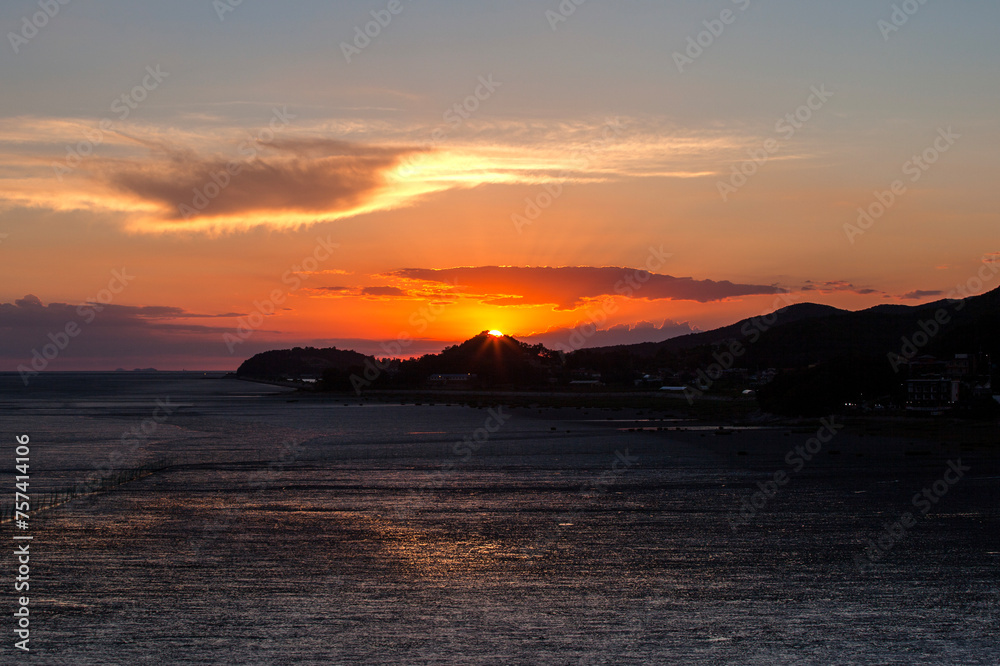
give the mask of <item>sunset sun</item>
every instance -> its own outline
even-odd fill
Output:
[[[495,337],[503,337],[504,335],[501,331],[494,329],[488,331],[488,335]]]

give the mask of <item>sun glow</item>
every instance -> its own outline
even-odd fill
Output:
[[[505,335],[500,331],[495,329],[487,331],[489,335],[495,337],[502,337]]]

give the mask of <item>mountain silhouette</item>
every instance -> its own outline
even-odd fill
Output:
[[[280,380],[285,378],[320,377],[329,370],[346,371],[363,366],[373,358],[354,351],[332,348],[296,347],[292,349],[276,350],[259,353],[242,363],[236,373],[238,377],[250,379]]]
[[[588,353],[624,353],[646,358],[739,342],[746,348],[736,367],[797,367],[848,357],[882,358],[889,365],[889,354],[897,354],[905,359],[915,353],[939,355],[979,351],[1000,355],[1000,288],[981,295],[958,300],[942,300],[917,306],[881,305],[861,311],[848,311],[813,303],[795,304],[766,315],[743,320],[734,324],[705,332],[686,335],[661,342],[588,349]]]
[[[475,384],[482,386],[528,386],[544,383],[552,367],[559,365],[558,354],[540,344],[530,345],[509,336],[498,336],[484,331],[468,340],[447,348],[438,354],[430,354],[414,360],[401,362],[399,376],[401,382],[412,385],[418,384],[435,375],[475,374]]]
[[[848,313],[848,311],[821,304],[805,303],[791,305],[764,316],[745,319],[730,325],[708,331],[683,335],[660,342],[651,342],[603,347],[587,348],[591,352],[618,351],[626,351],[642,357],[655,356],[660,350],[675,351],[689,349],[704,345],[722,344],[735,339],[751,336],[753,330],[761,331],[803,320]]]
[[[357,390],[361,388],[418,388],[459,383],[465,387],[526,388],[567,384],[574,378],[599,376],[603,384],[627,387],[656,385],[657,379],[701,387],[728,370],[735,373],[717,383],[715,389],[743,389],[749,378],[771,368],[779,372],[772,382],[758,388],[759,403],[770,412],[804,415],[831,413],[851,401],[876,395],[900,405],[911,361],[933,356],[945,361],[962,352],[1000,360],[1000,288],[979,296],[917,305],[881,305],[861,311],[849,311],[814,303],[794,304],[762,316],[746,319],[728,326],[658,342],[578,350],[568,355],[485,331],[461,343],[417,359],[382,361],[350,350],[299,348],[261,353],[243,363],[236,374],[245,378],[273,379],[322,376],[327,390]]]

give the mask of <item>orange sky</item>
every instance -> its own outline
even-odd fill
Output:
[[[403,355],[431,352],[490,328],[555,346],[569,340],[576,326],[595,320],[606,333],[587,337],[587,344],[657,339],[718,326],[781,307],[774,294],[852,309],[939,299],[973,278],[984,256],[997,251],[996,159],[996,43],[986,29],[997,7],[974,3],[963,19],[928,4],[912,27],[886,40],[876,27],[881,11],[858,3],[790,12],[747,4],[744,19],[681,73],[672,56],[702,24],[704,8],[637,7],[630,11],[594,5],[553,29],[535,3],[452,7],[445,1],[401,13],[398,24],[348,64],[338,44],[365,14],[305,1],[296,13],[246,6],[226,22],[167,7],[108,14],[82,7],[65,14],[0,68],[19,93],[0,102],[0,370],[14,370],[73,320],[84,329],[47,369],[140,367],[233,369],[250,354],[279,345],[335,345],[383,355],[392,340],[412,338]],[[884,214],[859,231],[859,208],[877,211],[897,183]],[[83,323],[78,305],[110,299],[93,321]],[[256,36],[262,48],[236,58],[231,50]],[[112,55],[94,46],[103,39],[119,46]],[[135,277],[115,286],[113,270]]]

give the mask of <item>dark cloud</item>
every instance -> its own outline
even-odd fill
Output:
[[[56,302],[45,305],[35,296],[29,295],[12,303],[0,303],[0,368],[14,372],[20,364],[30,364],[34,352],[51,344],[61,347],[58,356],[49,362],[47,370],[85,369],[108,369],[120,366],[146,367],[152,365],[154,359],[177,357],[207,357],[228,355],[221,334],[235,330],[235,325],[214,327],[191,323],[184,320],[238,317],[238,313],[203,314],[190,312],[174,306],[134,306],[92,303],[73,304]],[[213,363],[211,367],[225,367],[218,363]]]
[[[36,296],[32,294],[27,294],[24,298],[15,300],[14,305],[22,308],[43,307],[41,300]]]
[[[393,272],[393,277],[440,283],[458,284],[455,292],[483,298],[484,303],[495,305],[554,305],[559,309],[573,309],[589,301],[608,296],[619,295],[648,300],[687,300],[701,302],[719,301],[742,296],[783,293],[783,288],[767,285],[736,284],[728,281],[698,280],[688,277],[676,277],[620,267],[510,267],[486,266],[444,269],[409,268]]]
[[[402,289],[396,287],[386,286],[376,286],[372,287],[366,287],[361,290],[361,294],[364,296],[391,296],[404,297],[408,295],[408,293]]]
[[[41,351],[46,345],[55,344],[51,336],[67,344],[48,364],[48,371],[85,370],[111,370],[115,368],[154,367],[161,369],[210,369],[235,370],[241,362],[259,352],[301,346],[336,347],[385,357],[391,353],[392,347],[382,340],[362,339],[293,339],[279,331],[262,327],[256,330],[230,354],[222,335],[236,332],[237,320],[210,326],[184,321],[189,319],[227,317],[231,314],[196,314],[174,306],[146,306],[52,303],[45,305],[36,297],[30,295],[10,303],[0,303],[0,371],[17,372],[19,366],[30,367],[34,351]],[[436,353],[459,340],[406,340],[403,356]],[[80,329],[75,336],[63,338],[70,323]]]
[[[165,218],[176,221],[191,219],[254,213],[303,212],[321,213],[348,210],[367,200],[384,184],[383,174],[418,149],[357,145],[345,141],[316,140],[274,141],[263,147],[253,147],[258,153],[253,157],[211,157],[198,155],[192,151],[160,146],[153,147],[154,159],[145,162],[103,161],[94,163],[99,177],[120,191],[163,207]],[[234,160],[240,171],[233,176],[227,169]],[[205,194],[214,195],[200,200],[195,191]]]
[[[342,286],[332,286],[328,287],[321,287],[307,288],[302,291],[321,297],[355,297],[359,296],[364,297],[407,297],[411,295],[406,291],[397,287],[387,286],[374,286],[361,288]]]
[[[901,296],[900,298],[906,300],[917,300],[932,297],[942,296],[945,292],[938,290],[916,290]]]

